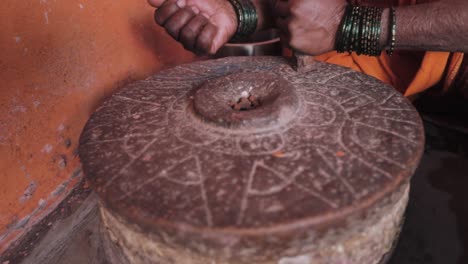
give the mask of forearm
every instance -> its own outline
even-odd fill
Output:
[[[443,51],[457,51],[468,52],[468,3],[464,0],[444,0],[435,2],[410,6],[396,7],[396,14],[397,18],[396,27],[396,49],[405,50],[420,50]],[[382,27],[381,44],[383,48],[387,43],[389,32],[388,24],[389,14],[389,9],[384,11],[382,19]]]

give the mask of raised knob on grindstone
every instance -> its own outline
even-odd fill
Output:
[[[299,101],[297,95],[293,86],[278,75],[267,73],[260,74],[250,73],[237,73],[210,80],[204,83],[201,87],[197,89],[194,96],[193,105],[196,114],[203,120],[216,125],[233,129],[263,129],[280,125],[292,119],[294,114],[297,110]]]

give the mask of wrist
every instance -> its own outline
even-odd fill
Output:
[[[380,48],[383,50],[385,50],[389,48],[389,35],[390,31],[389,27],[390,19],[390,10],[389,8],[385,8],[382,14],[381,24],[380,29],[381,27],[380,44]]]
[[[226,9],[227,15],[229,19],[229,25],[227,28],[227,30],[229,38],[230,40],[236,33],[236,31],[239,25],[238,26],[239,23],[236,11],[233,5],[229,3],[229,0],[226,0]]]

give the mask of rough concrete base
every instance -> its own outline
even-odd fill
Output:
[[[43,264],[68,263],[104,263],[102,245],[98,230],[100,227],[98,214],[97,201],[96,197],[92,194],[85,200],[80,208],[67,218],[58,222],[50,229],[48,233],[29,255],[22,263],[27,264],[35,264],[39,263]]]
[[[246,259],[239,255],[226,259],[221,255],[214,257],[198,254],[182,245],[178,247],[165,243],[146,232],[142,232],[136,227],[127,223],[104,208],[101,208],[102,219],[111,241],[118,246],[117,252],[123,252],[127,260],[131,263],[145,264],[147,263],[174,264],[244,264],[248,263],[267,264],[326,264],[330,263],[343,264],[355,263],[368,264],[385,263],[392,250],[401,227],[401,221],[407,204],[409,191],[409,184],[407,184],[394,194],[396,198],[394,203],[381,210],[386,213],[370,214],[377,216],[370,221],[365,221],[369,225],[356,231],[351,229],[338,237],[335,230],[331,231],[323,238],[318,243],[312,240],[311,245],[297,245],[304,249],[299,255],[284,255],[269,259]]]

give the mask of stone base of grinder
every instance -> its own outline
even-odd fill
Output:
[[[152,263],[171,264],[271,264],[327,264],[331,263],[385,264],[391,254],[399,234],[404,213],[408,200],[409,184],[406,184],[375,211],[371,212],[367,221],[354,222],[350,219],[349,226],[328,232],[317,237],[312,233],[307,243],[296,245],[292,243],[289,249],[286,245],[276,256],[263,256],[260,248],[256,249],[251,247],[245,248],[236,244],[230,248],[228,236],[225,238],[227,243],[224,248],[212,248],[208,245],[204,245],[201,237],[193,237],[187,236],[187,245],[174,245],[171,241],[171,234],[166,234],[162,229],[160,236],[153,236],[144,232],[137,226],[115,215],[104,207],[101,208],[101,216],[107,232],[102,235],[108,236],[116,248],[115,254],[125,256],[123,263],[148,264]],[[282,234],[265,234],[280,242]],[[219,241],[224,239],[220,236]]]

